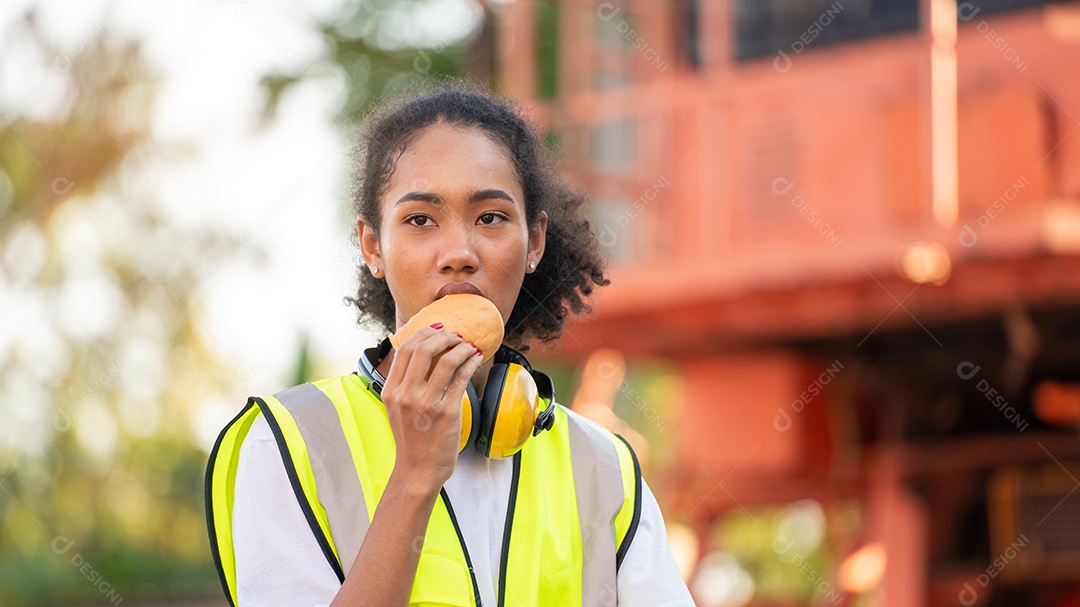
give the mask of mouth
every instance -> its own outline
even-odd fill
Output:
[[[450,282],[441,287],[436,295],[436,299],[440,299],[446,295],[459,294],[472,294],[482,296],[484,295],[474,284],[467,282]]]

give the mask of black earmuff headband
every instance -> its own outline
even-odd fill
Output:
[[[372,388],[376,394],[381,396],[381,391],[386,381],[376,367],[377,364],[382,361],[389,352],[392,347],[389,337],[386,337],[378,346],[366,349],[359,359],[358,364],[361,371],[372,383]]]

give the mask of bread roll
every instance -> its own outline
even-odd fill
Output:
[[[419,311],[389,339],[395,350],[417,331],[436,323],[444,323],[441,330],[461,334],[465,341],[471,343],[482,351],[485,362],[493,356],[501,344],[504,336],[504,322],[496,306],[489,300],[481,296],[472,294],[451,294],[436,300]]]

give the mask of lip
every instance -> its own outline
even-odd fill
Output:
[[[474,284],[467,282],[451,282],[444,285],[439,290],[435,299],[439,299],[447,295],[468,293],[483,296],[483,294]]]

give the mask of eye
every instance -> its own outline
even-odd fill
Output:
[[[413,225],[417,227],[424,227],[428,225],[431,220],[430,216],[422,215],[412,215],[404,219],[405,223]]]
[[[490,213],[485,213],[480,216],[480,222],[486,225],[490,225],[494,223],[499,220],[505,220],[506,218],[500,214],[492,212],[488,212]]]

